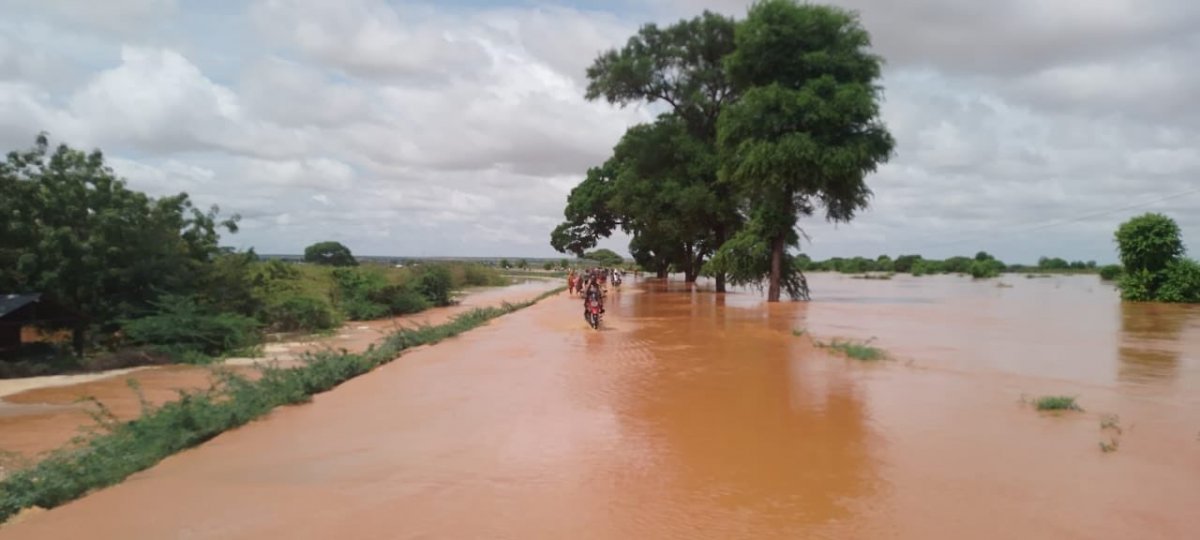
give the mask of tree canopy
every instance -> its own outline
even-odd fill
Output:
[[[736,31],[736,49],[725,62],[732,81],[742,92],[741,98],[721,112],[718,134],[722,177],[737,187],[754,221],[770,247],[768,300],[779,300],[781,281],[787,268],[786,247],[795,243],[797,218],[810,215],[822,207],[827,220],[837,222],[851,221],[857,211],[867,206],[871,193],[864,178],[889,158],[895,143],[879,117],[881,58],[868,52],[871,40],[855,14],[839,8],[796,3],[789,0],[765,0],[754,5]]]
[[[589,170],[586,179],[571,192],[564,215],[568,219],[551,234],[551,243],[557,250],[578,255],[619,228],[634,237],[629,249],[637,262],[663,275],[672,268],[682,271],[689,281],[694,280],[706,258],[739,226],[740,218],[728,187],[717,182],[716,125],[722,107],[735,97],[722,64],[733,47],[734,21],[726,17],[705,11],[701,16],[662,28],[652,24],[644,25],[623,47],[602,53],[588,70],[589,84],[585,97],[620,104],[664,102],[670,109],[654,122],[632,127],[623,137],[606,164]],[[723,275],[718,277],[718,289],[724,289]]]
[[[1147,213],[1128,220],[1119,226],[1114,235],[1124,272],[1119,279],[1118,285],[1124,300],[1200,303],[1200,263],[1184,257],[1185,251],[1180,229],[1173,219],[1159,213]]]
[[[863,179],[890,156],[894,143],[879,117],[881,59],[869,52],[870,38],[853,13],[837,8],[798,4],[791,0],[767,0],[755,4],[741,22],[708,12],[663,28],[647,23],[621,48],[603,52],[588,70],[587,99],[604,99],[613,104],[664,103],[668,109],[653,122],[629,128],[605,163],[589,170],[585,180],[570,193],[564,213],[566,220],[551,233],[552,247],[579,255],[619,228],[631,236],[630,253],[639,264],[664,276],[670,270],[682,271],[690,282],[702,271],[715,277],[718,291],[723,291],[726,275],[739,284],[769,279],[769,300],[778,300],[782,285],[795,296],[807,297],[803,279],[786,250],[798,243],[797,219],[823,208],[826,220],[847,222],[868,203],[870,192]]]
[[[101,151],[87,153],[62,145],[52,150],[44,133],[29,150],[10,152],[0,167],[0,289],[2,292],[38,292],[79,316],[74,323],[77,350],[83,348],[83,330],[89,325],[111,330],[119,319],[136,315],[163,292],[192,292],[211,276],[209,263],[222,253],[218,246],[220,228],[236,233],[237,216],[221,220],[216,206],[206,212],[195,208],[186,193],[155,199],[127,188],[106,164]]]
[[[621,264],[625,261],[620,255],[613,251],[608,249],[598,249],[584,254],[584,258],[595,261],[605,266],[616,266]]]
[[[305,250],[304,257],[304,261],[316,264],[341,267],[348,266],[357,266],[357,261],[353,256],[349,248],[338,242],[334,241],[324,241],[310,245]]]

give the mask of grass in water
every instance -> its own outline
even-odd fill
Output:
[[[132,474],[150,467],[175,452],[198,445],[227,430],[241,426],[282,405],[308,402],[314,394],[329,390],[350,379],[391,361],[406,349],[447,339],[482,325],[495,318],[519,310],[566,289],[558,288],[527,302],[472,310],[442,325],[402,329],[389,336],[380,347],[372,347],[362,354],[328,351],[306,355],[302,366],[295,368],[263,367],[260,379],[250,380],[224,368],[214,368],[214,381],[208,389],[197,391],[180,391],[180,399],[155,407],[143,401],[144,415],[131,421],[121,422],[97,401],[89,400],[97,407],[93,415],[98,425],[93,433],[81,435],[70,444],[51,453],[34,465],[14,471],[0,482],[0,523],[27,507],[52,508],[78,498],[93,490],[116,484]]]
[[[803,336],[807,333],[805,329],[793,329],[792,332],[793,335],[799,337]]]
[[[1108,442],[1102,441],[1099,442],[1100,449],[1105,453],[1115,452],[1119,447],[1119,442],[1116,438],[1112,438]]]
[[[867,342],[860,342],[844,341],[836,339],[828,343],[817,343],[818,346],[835,350],[850,358],[865,361],[872,361],[881,360],[886,358],[886,353],[881,349],[872,346]]]
[[[1065,410],[1082,411],[1082,409],[1076,402],[1076,398],[1069,396],[1041,396],[1034,403],[1038,411],[1053,410]]]

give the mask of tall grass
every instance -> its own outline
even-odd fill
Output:
[[[309,401],[312,395],[329,390],[350,379],[391,361],[406,349],[447,339],[482,325],[493,319],[529,306],[564,289],[560,288],[543,294],[531,301],[472,310],[445,324],[402,329],[389,336],[379,347],[373,347],[363,354],[326,351],[305,356],[302,367],[293,368],[265,367],[256,381],[225,370],[215,370],[215,380],[207,390],[181,391],[179,399],[157,407],[144,403],[144,414],[133,421],[119,422],[100,406],[97,421],[99,431],[88,436],[80,436],[71,444],[53,452],[32,467],[17,470],[0,482],[0,523],[25,508],[35,506],[51,508],[78,498],[93,490],[115,484],[132,474],[150,467],[171,454],[202,443],[227,430],[246,424],[279,406]]]

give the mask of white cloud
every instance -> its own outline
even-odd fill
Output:
[[[567,194],[589,167],[602,162],[627,126],[653,116],[649,108],[620,108],[584,101],[584,70],[601,50],[622,44],[648,16],[667,23],[709,7],[741,15],[747,1],[645,0],[649,13],[587,11],[551,6],[468,7],[361,0],[345,2],[262,0],[230,11],[211,4],[147,0],[40,2],[23,0],[0,7],[0,144],[5,149],[28,147],[39,130],[78,147],[101,147],[133,187],[158,195],[186,191],[202,205],[215,204],[244,216],[242,232],[229,241],[265,252],[296,252],[315,240],[337,239],[366,254],[551,255],[547,235],[560,218]],[[1064,2],[1021,0],[990,2],[847,0],[842,4],[859,9],[888,63],[884,116],[899,143],[896,157],[869,180],[876,194],[872,208],[851,225],[806,224],[817,256],[927,251],[935,256],[984,249],[1010,259],[1029,260],[1048,253],[1083,259],[1111,259],[1111,229],[1125,215],[1151,208],[1173,211],[1193,243],[1200,242],[1200,195],[1068,222],[1024,235],[1028,226],[1093,213],[1188,189],[1200,175],[1200,117],[1189,102],[1200,86],[1191,64],[1200,54],[1200,4],[1183,0]],[[619,235],[601,245],[623,250],[627,239]]]

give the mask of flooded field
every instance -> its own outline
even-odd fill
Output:
[[[975,281],[947,276],[872,281],[817,274],[810,277],[815,302],[767,305],[753,292],[718,295],[671,282],[629,285],[612,295],[603,331],[586,329],[579,300],[555,297],[441,345],[419,350],[302,405],[278,410],[265,419],[174,457],[122,484],[0,530],[0,538],[1054,538],[1193,538],[1200,529],[1200,313],[1195,307],[1119,304],[1115,292],[1092,276]],[[811,343],[836,337],[870,339],[893,357],[890,361],[867,364],[835,356]],[[1039,413],[1023,400],[1045,394],[1076,395],[1083,412]],[[1116,441],[1116,451],[1102,452],[1099,443]]]

